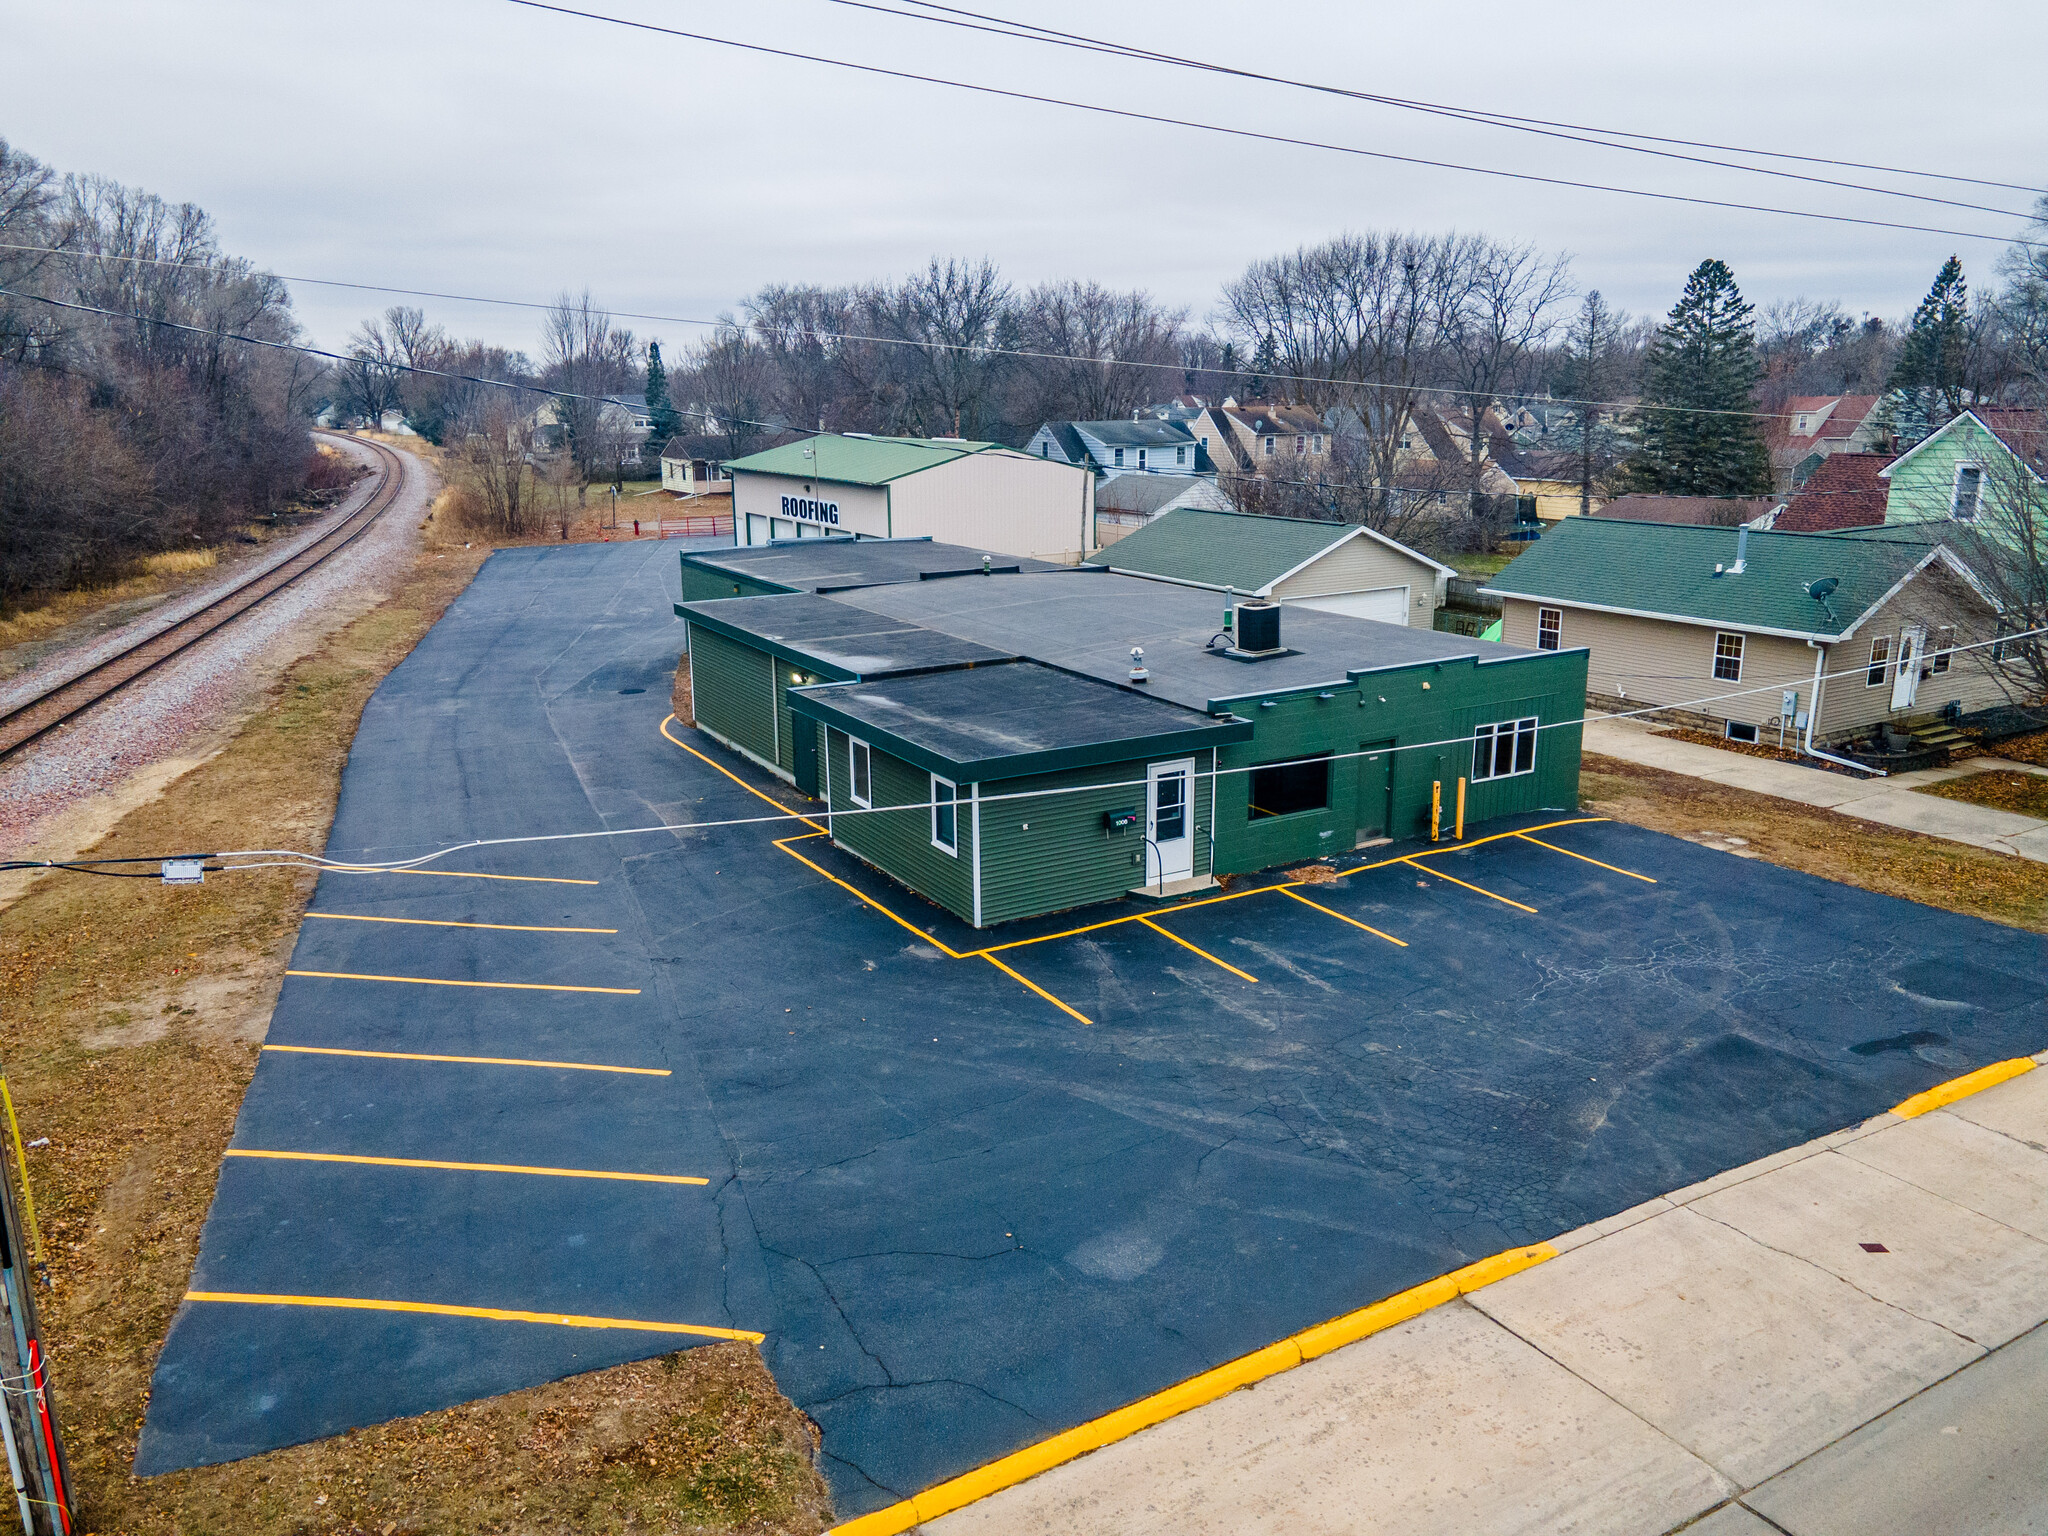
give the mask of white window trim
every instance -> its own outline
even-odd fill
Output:
[[[940,851],[957,858],[959,834],[959,799],[957,783],[936,774],[930,774],[929,800],[931,845]],[[950,845],[941,841],[938,835],[938,826],[940,805],[938,791],[940,785],[946,786],[953,794],[947,803],[952,810],[954,835],[953,841]]]
[[[1865,687],[1882,687],[1888,683],[1894,660],[1893,636],[1886,634],[1874,636],[1871,641],[1870,655],[1866,665]],[[1870,674],[1873,670],[1877,675],[1873,678]],[[1879,656],[1880,646],[1883,654]]]
[[[1740,682],[1746,655],[1746,637],[1742,632],[1718,631],[1714,635],[1714,646],[1711,659],[1710,676],[1714,681]],[[1724,658],[1721,653],[1721,643],[1726,638],[1736,642],[1734,655],[1735,671],[1733,677],[1723,677],[1719,669]]]
[[[1137,450],[1137,469],[1144,470],[1148,468],[1148,450],[1142,447]]]
[[[849,735],[849,780],[848,784],[849,798],[853,804],[865,808],[872,808],[872,749],[869,743]],[[856,752],[866,753],[868,757],[868,772],[867,777],[869,796],[863,799],[858,789],[862,776],[859,770]]]
[[[1936,626],[1931,637],[1933,641],[1932,654],[1927,657],[1930,669],[1930,676],[1947,674],[1950,670],[1953,651],[1956,644],[1956,630],[1954,625]]]
[[[1551,607],[1539,607],[1537,627],[1537,650],[1561,650],[1563,609]],[[1546,631],[1551,639],[1551,644],[1545,645]],[[1545,619],[1552,621],[1546,626]]]
[[[1186,456],[1186,448],[1184,444],[1176,447],[1175,451],[1176,455],[1176,464],[1184,464]]]
[[[1755,724],[1728,719],[1724,721],[1724,739],[1750,744],[1757,744],[1760,740],[1760,729]],[[1736,734],[1738,730],[1748,732],[1748,736],[1740,736]]]
[[[1113,462],[1112,467],[1123,467],[1125,450],[1121,447],[1117,447],[1112,450],[1113,458]]]
[[[1541,734],[1540,717],[1523,717],[1519,719],[1481,724],[1474,728],[1474,749],[1471,778],[1472,783],[1490,782],[1534,774],[1540,754]],[[1512,754],[1509,770],[1504,773],[1491,772],[1494,744],[1503,732],[1515,741],[1524,726],[1532,729],[1534,738],[1529,767],[1514,768]],[[1487,764],[1489,771],[1482,775],[1479,771],[1479,747],[1483,740],[1487,745]]]
[[[1984,466],[1976,460],[1961,459],[1956,462],[1952,479],[1950,520],[1962,522],[1975,522],[1981,513],[1983,504],[1985,477]],[[1977,474],[1975,506],[1968,516],[1963,516],[1958,510],[1961,479],[1964,470],[1975,470]]]

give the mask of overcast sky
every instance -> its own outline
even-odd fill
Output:
[[[1615,196],[1267,144],[862,75],[482,0],[366,0],[323,8],[265,0],[0,0],[7,66],[0,135],[61,169],[100,172],[213,212],[225,247],[282,273],[528,300],[587,285],[613,310],[711,319],[769,281],[835,283],[901,274],[934,253],[992,257],[1019,284],[1067,276],[1142,288],[1205,319],[1223,282],[1253,259],[1357,228],[1471,229],[1572,252],[1577,281],[1635,312],[1662,314],[1701,257],[1721,256],[1756,302],[1805,295],[1887,315],[1908,311],[1952,250],[1980,289],[1991,285],[1998,244]],[[1267,6],[1206,0],[982,0],[987,10],[1162,51],[1373,92],[1650,133],[2048,186],[2047,7],[2005,3],[1614,3],[1425,5],[1333,0]],[[1663,161],[1290,89],[973,34],[814,0],[584,0],[586,9],[848,60],[1417,157],[2008,236],[2015,218]],[[428,312],[457,333],[531,348],[534,317],[516,309],[426,300]],[[295,284],[297,311],[327,346],[389,298]],[[1799,166],[2017,211],[2026,193]],[[679,347],[703,333],[679,320],[629,321],[637,332]]]

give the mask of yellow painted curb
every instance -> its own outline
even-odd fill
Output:
[[[825,1536],[895,1536],[1133,1434],[1414,1317],[1459,1296],[1556,1256],[1556,1249],[1545,1243],[1501,1253],[1304,1331],[917,1494],[912,1498],[835,1526]]]
[[[2029,1057],[2021,1057],[1993,1064],[1913,1096],[1893,1108],[1891,1113],[1904,1118],[1915,1118],[2034,1069],[2037,1063]]]

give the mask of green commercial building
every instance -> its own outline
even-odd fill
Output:
[[[1538,651],[1290,606],[1244,603],[1226,625],[1223,598],[1188,588],[1096,571],[1044,567],[926,541],[815,541],[683,556],[688,685],[695,725],[821,800],[835,842],[978,927],[1137,892],[1172,895],[1211,884],[1214,878],[1344,852],[1376,839],[1451,836],[1461,800],[1466,828],[1496,816],[1576,805],[1587,658],[1582,650]]]

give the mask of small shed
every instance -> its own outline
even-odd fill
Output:
[[[1185,507],[1161,515],[1091,558],[1090,562],[1121,574],[1217,591],[1234,590],[1241,595],[1387,623],[1430,629],[1453,569],[1365,526]]]

